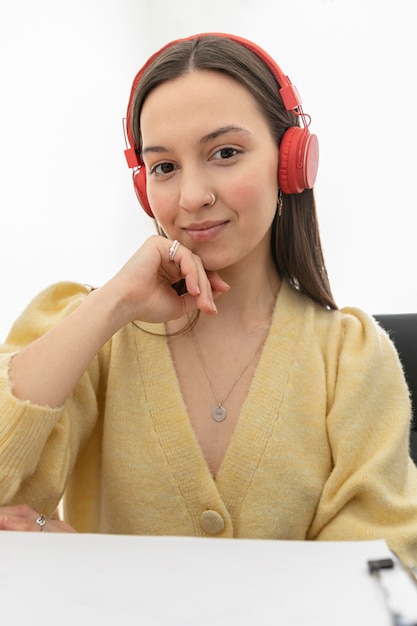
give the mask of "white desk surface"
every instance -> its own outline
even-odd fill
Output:
[[[21,533],[2,531],[0,536],[0,611],[2,624],[22,625],[97,625],[101,624],[155,626],[325,626],[389,626],[391,622],[380,589],[368,571],[367,560],[393,557],[383,541],[334,543],[122,536],[79,534]],[[409,580],[408,600],[417,607],[417,590]]]

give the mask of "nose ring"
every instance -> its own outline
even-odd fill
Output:
[[[216,200],[216,196],[213,193],[209,192],[209,196],[210,196],[212,200],[210,204],[207,205],[210,207],[211,207],[215,204]]]

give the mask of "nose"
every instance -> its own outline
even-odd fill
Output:
[[[212,204],[212,195],[210,195],[210,191],[211,187],[201,171],[194,169],[189,171],[182,170],[179,203],[180,207],[187,211],[193,212]]]

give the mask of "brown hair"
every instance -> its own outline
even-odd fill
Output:
[[[140,113],[146,98],[157,86],[193,70],[210,70],[224,73],[245,86],[253,96],[266,120],[278,147],[285,131],[290,127],[299,124],[298,117],[291,111],[286,110],[278,93],[279,86],[275,77],[266,65],[255,53],[226,36],[201,35],[189,40],[176,42],[164,49],[146,68],[138,83],[131,106],[131,134],[140,153],[141,147]],[[271,234],[271,251],[278,273],[295,287],[326,308],[337,309],[330,286],[322,250],[313,191],[308,188],[299,194],[282,194],[282,215],[275,214]]]

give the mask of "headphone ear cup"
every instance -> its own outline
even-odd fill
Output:
[[[143,164],[133,171],[133,182],[136,195],[142,207],[145,211],[150,217],[154,217],[153,213],[148,200],[146,189],[146,170]]]
[[[319,152],[318,147],[318,140],[315,134],[310,134],[307,128],[303,128],[296,126],[292,126],[283,135],[279,148],[278,184],[283,193],[288,194],[300,193],[306,189],[312,189],[317,176]]]

